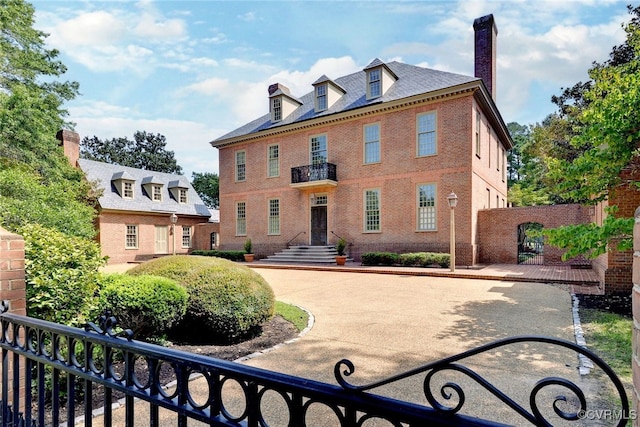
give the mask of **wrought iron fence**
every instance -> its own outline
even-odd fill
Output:
[[[494,396],[523,420],[534,425],[551,425],[547,413],[552,412],[562,420],[578,421],[591,407],[585,394],[575,382],[557,377],[541,378],[530,391],[530,408],[523,406],[462,362],[474,356],[494,350],[506,351],[507,346],[534,343],[542,343],[565,348],[587,357],[604,372],[618,394],[619,405],[609,409],[620,415],[618,425],[623,425],[630,414],[628,401],[622,383],[608,366],[593,353],[570,342],[544,337],[518,337],[501,340],[368,385],[355,385],[346,380],[355,373],[355,366],[348,360],[342,360],[335,365],[337,386],[135,341],[127,331],[117,334],[115,330],[116,319],[105,313],[96,324],[87,324],[83,330],[8,313],[6,301],[1,310],[0,346],[2,350],[1,426],[58,426],[64,421],[59,413],[66,406],[66,425],[73,425],[75,414],[73,401],[80,401],[85,414],[91,412],[94,389],[102,389],[104,412],[100,424],[111,427],[114,417],[112,403],[118,393],[124,396],[125,426],[133,426],[135,419],[145,415],[142,424],[151,426],[168,425],[186,426],[188,420],[197,420],[211,426],[253,426],[286,425],[295,427],[319,424],[308,419],[316,405],[325,408],[340,426],[366,426],[370,420],[382,420],[394,426],[475,426],[502,425],[497,422],[461,414],[467,403],[465,385],[450,380],[436,383],[434,378],[448,372],[459,373]],[[407,378],[420,378],[427,404],[398,400],[371,392]],[[557,385],[566,392],[553,399],[549,408],[541,408],[536,399],[542,390]],[[161,369],[171,369],[176,377],[175,386],[168,388],[159,381]],[[161,419],[161,410],[176,416],[170,423]],[[570,400],[579,402],[573,410],[563,409],[563,404]],[[93,419],[85,415],[84,426],[92,426]],[[191,381],[196,373],[201,377],[196,381]]]

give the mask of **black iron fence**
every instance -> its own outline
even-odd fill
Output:
[[[337,386],[135,341],[127,332],[114,333],[115,319],[105,314],[97,324],[88,324],[83,330],[7,313],[8,304],[4,303],[1,312],[0,348],[2,353],[1,426],[18,426],[73,425],[76,414],[74,402],[79,402],[84,413],[90,414],[95,396],[100,396],[104,412],[97,424],[115,426],[112,402],[124,395],[124,420],[116,425],[147,425],[152,426],[169,425],[186,426],[188,420],[197,420],[209,426],[258,426],[281,425],[296,427],[325,424],[308,419],[317,406],[324,408],[340,426],[370,426],[369,421],[384,420],[385,425],[402,426],[459,426],[502,425],[494,421],[463,415],[467,396],[466,386],[460,382],[435,380],[438,376],[449,373],[462,374],[466,379],[494,397],[522,420],[533,425],[550,425],[549,413],[562,420],[579,421],[593,408],[586,395],[575,382],[557,377],[543,377],[529,390],[530,402],[528,406],[519,403],[462,362],[477,355],[492,351],[508,353],[508,346],[536,343],[547,344],[583,355],[602,370],[618,395],[607,411],[618,416],[617,425],[623,425],[630,414],[628,401],[621,382],[609,367],[591,352],[570,342],[542,337],[516,337],[495,342],[369,385],[353,385],[346,379],[355,373],[355,366],[348,360],[339,361],[335,367]],[[409,378],[420,380],[425,403],[408,402],[371,392]],[[557,395],[548,406],[541,408],[537,399],[544,389],[555,386],[565,392]],[[160,382],[160,372],[167,369],[174,373],[175,385],[168,387]],[[84,426],[91,426],[95,421],[89,416],[84,417]],[[570,411],[565,406],[570,400],[576,403]],[[170,422],[164,418],[167,412],[174,417]],[[201,378],[192,380],[196,374]]]
[[[337,181],[337,169],[335,164],[329,163],[320,163],[316,164],[294,167],[291,170],[291,183],[293,184],[310,182],[324,180]]]

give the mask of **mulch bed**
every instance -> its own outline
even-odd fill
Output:
[[[616,313],[631,318],[632,316],[632,299],[630,294],[595,295],[586,295],[578,294],[577,297],[579,301],[579,308],[585,308],[596,309]]]

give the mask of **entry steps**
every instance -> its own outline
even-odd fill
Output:
[[[335,265],[337,253],[335,246],[320,246],[303,245],[299,246],[292,246],[266,258],[260,261],[266,261],[286,263],[331,263]]]

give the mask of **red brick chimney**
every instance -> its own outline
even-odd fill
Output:
[[[68,130],[61,130],[57,132],[56,137],[60,142],[59,145],[63,147],[64,154],[68,159],[70,163],[73,167],[77,167],[77,162],[79,158],[79,151],[80,137],[78,133]]]
[[[493,99],[496,100],[496,43],[498,31],[492,14],[475,19],[473,24],[475,35],[475,76],[481,78],[484,82]]]

